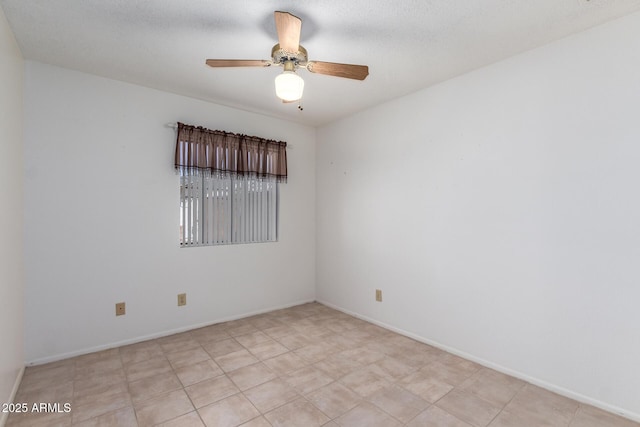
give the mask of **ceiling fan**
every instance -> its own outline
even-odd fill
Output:
[[[368,74],[368,66],[316,61],[309,61],[306,49],[299,44],[302,20],[288,12],[274,11],[275,21],[278,38],[278,44],[272,47],[271,60],[206,59],[206,64],[212,67],[260,67],[281,66],[285,69],[282,74],[278,75],[275,80],[276,94],[283,102],[294,102],[301,99],[304,87],[304,80],[295,72],[299,68],[306,68],[309,72],[359,80],[364,80]]]

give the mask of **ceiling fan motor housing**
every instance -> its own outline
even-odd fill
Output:
[[[307,51],[303,46],[299,45],[297,52],[288,52],[284,50],[280,47],[280,43],[273,46],[271,55],[274,64],[284,66],[287,62],[292,62],[296,69],[299,65],[305,67],[308,61]]]

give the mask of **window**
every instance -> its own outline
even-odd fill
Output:
[[[278,227],[279,184],[287,180],[286,142],[270,140],[220,131],[215,131],[179,123],[175,157],[175,166],[180,175],[180,233],[179,242],[182,247],[244,243],[271,242],[278,241]]]
[[[214,174],[183,174],[181,178],[180,195],[180,246],[220,245],[224,244],[270,242],[277,241],[278,223],[278,181],[274,178],[224,177]]]

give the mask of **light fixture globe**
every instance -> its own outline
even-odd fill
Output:
[[[281,100],[289,102],[298,100],[302,97],[304,86],[304,80],[293,71],[285,71],[283,73],[278,75],[275,79],[275,86],[276,94]]]

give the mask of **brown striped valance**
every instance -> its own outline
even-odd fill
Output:
[[[177,128],[177,139],[175,155],[175,170],[194,172],[201,171],[224,175],[256,177],[261,178],[274,177],[280,182],[287,182],[287,171],[286,142],[265,139],[257,137],[214,130],[178,123]]]

